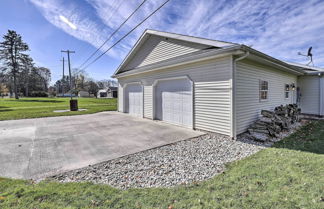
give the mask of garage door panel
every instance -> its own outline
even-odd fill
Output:
[[[173,80],[161,81],[157,84],[155,93],[157,94],[155,98],[156,102],[155,107],[156,105],[156,114],[155,112],[156,119],[162,120],[168,122],[179,125],[190,127],[192,126],[192,114],[193,116],[192,107],[192,91],[191,82],[187,79],[179,79]]]
[[[142,86],[139,84],[130,84],[126,86],[125,102],[126,108],[126,112],[132,115],[138,116],[142,116],[143,114],[143,93]]]

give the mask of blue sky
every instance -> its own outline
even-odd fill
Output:
[[[307,63],[305,58],[296,54],[299,52],[306,53],[309,46],[313,46],[313,53],[316,66],[324,67],[324,1],[312,0],[303,1],[299,0],[282,1],[270,0],[265,1],[251,0],[171,0],[168,4],[101,59],[86,70],[88,75],[98,80],[109,78],[141,34],[147,28],[173,32],[245,44],[277,58],[292,62]],[[9,29],[17,31],[30,46],[30,53],[37,65],[50,68],[52,72],[52,80],[54,81],[61,77],[61,49],[68,49],[77,51],[71,56],[72,62],[72,67],[78,67],[111,33],[143,0],[9,0],[0,0],[0,32],[1,36]],[[147,0],[141,9],[102,50],[106,49],[162,3],[165,0]]]

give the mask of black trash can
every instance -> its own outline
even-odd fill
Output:
[[[78,100],[75,100],[71,99],[70,102],[70,111],[78,111]]]

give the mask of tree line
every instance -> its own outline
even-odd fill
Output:
[[[83,91],[88,92],[89,96],[93,95],[93,96],[97,97],[97,94],[100,89],[106,89],[112,86],[115,87],[117,86],[117,82],[115,80],[109,79],[105,79],[97,81],[90,77],[85,71],[76,68],[72,69],[71,82],[72,87],[71,85],[70,87],[70,80],[69,76],[64,76],[60,79],[55,82],[53,89],[55,95],[58,96],[71,93],[75,95],[78,95],[80,91]]]
[[[8,91],[10,95],[14,95],[17,100],[20,95],[27,96],[43,96],[47,94],[51,77],[51,73],[50,69],[43,67],[36,66],[31,57],[27,52],[30,50],[28,44],[23,41],[20,34],[13,30],[8,30],[8,32],[3,36],[3,40],[0,44],[0,94],[3,96]]]
[[[3,37],[3,39],[0,43],[0,96],[14,95],[17,100],[21,96],[43,97],[48,95],[55,96],[63,96],[67,94],[72,94],[77,95],[81,91],[85,91],[89,93],[89,95],[97,96],[98,91],[101,89],[106,89],[110,86],[117,86],[117,82],[115,80],[107,79],[96,81],[90,77],[88,75],[85,71],[74,68],[72,69],[71,82],[69,76],[64,76],[55,82],[54,86],[50,86],[51,76],[51,72],[48,68],[36,66],[31,56],[27,53],[30,49],[27,43],[24,42],[20,34],[13,30],[9,30]]]

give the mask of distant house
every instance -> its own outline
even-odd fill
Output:
[[[55,96],[60,97],[70,97],[70,96],[74,97],[79,96],[74,93],[72,93],[72,96],[70,91],[67,92],[63,93],[65,94],[59,93]]]
[[[107,87],[109,88],[99,90],[97,94],[97,97],[100,98],[117,98],[118,92],[118,87]]]
[[[245,132],[250,125],[257,120],[262,109],[273,110],[276,106],[299,102],[303,113],[312,113],[318,115],[324,115],[324,79],[322,69],[310,72],[305,71],[310,67],[301,67],[279,60],[245,45],[152,30],[146,30],[116,71],[112,77],[118,79],[119,84],[118,111],[141,117],[162,121],[194,129],[203,130],[224,134],[235,138],[239,134]]]
[[[5,97],[11,96],[10,95],[10,93],[8,88],[5,84],[1,84],[0,82],[0,96]]]
[[[95,95],[93,94],[89,94],[89,92],[83,90],[79,91],[78,96],[79,97],[95,97]]]

